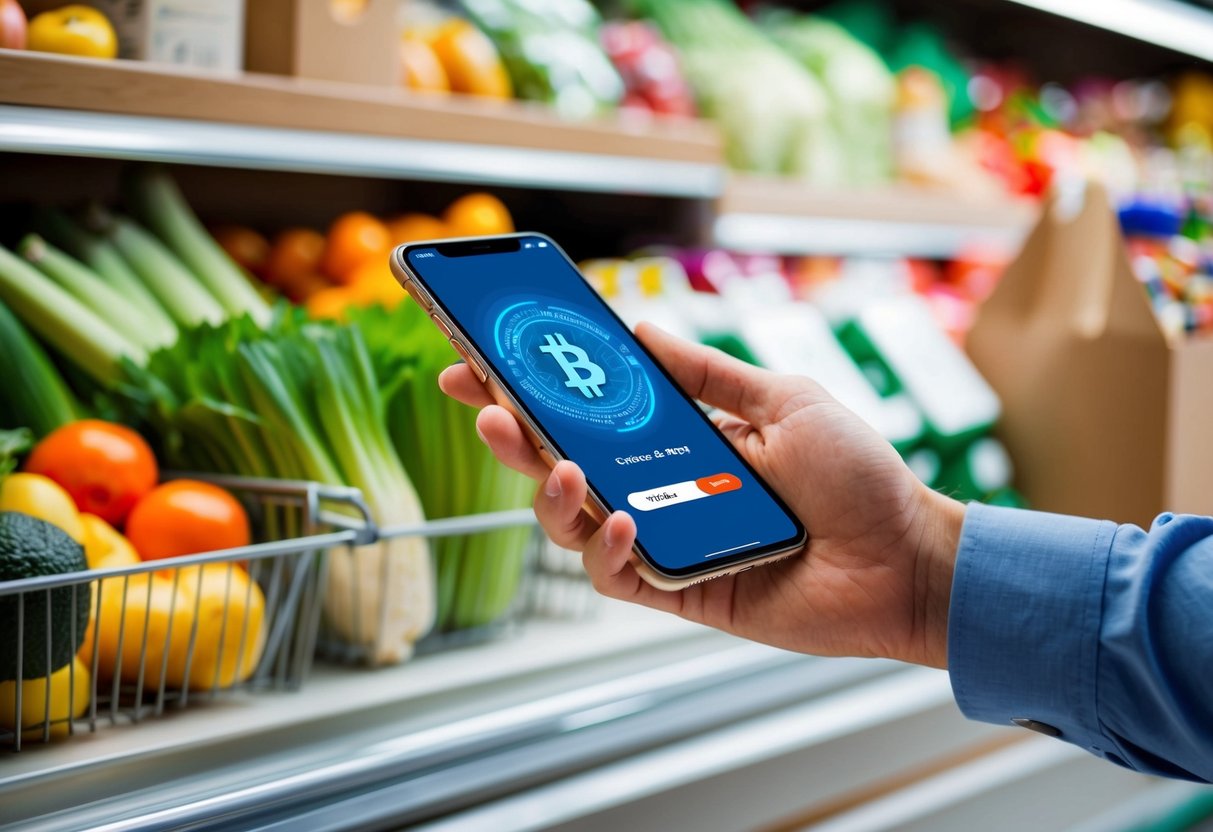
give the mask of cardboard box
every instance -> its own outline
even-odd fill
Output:
[[[1035,509],[1147,524],[1161,511],[1213,514],[1213,338],[1188,338],[1170,342],[1157,323],[1146,293],[1132,272],[1115,213],[1102,187],[1091,184],[1053,195],[1020,254],[981,311],[967,342],[971,357],[1001,398],[1005,409],[999,431],[1016,464],[1017,481]]]
[[[246,27],[245,68],[251,71],[366,84],[400,86],[400,28],[397,21],[399,0],[253,0],[247,6]]]
[[[226,71],[240,71],[243,62],[245,0],[83,0],[83,4],[99,9],[113,24],[119,40],[119,57]],[[66,0],[21,0],[29,15],[62,7]]]

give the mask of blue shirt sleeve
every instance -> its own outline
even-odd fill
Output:
[[[1130,525],[972,504],[967,510],[958,552],[949,616],[949,670],[957,703],[968,718],[998,723],[1024,718],[1055,728],[1060,738],[1116,763],[1147,773],[1213,782],[1213,518],[1161,514],[1148,532]]]

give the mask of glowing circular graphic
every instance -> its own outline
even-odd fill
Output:
[[[496,317],[493,334],[498,355],[506,366],[515,386],[532,400],[572,421],[611,432],[630,432],[642,428],[651,420],[655,407],[654,390],[646,372],[631,348],[621,339],[583,313],[556,302],[529,300],[507,304]]]

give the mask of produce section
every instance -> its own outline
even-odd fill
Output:
[[[401,242],[530,230],[552,233],[626,322],[647,320],[765,367],[814,377],[888,439],[923,482],[958,499],[1055,509],[1038,443],[1026,444],[1023,389],[989,364],[1022,324],[992,334],[987,298],[1013,295],[1033,266],[1018,251],[1063,214],[1079,179],[1101,181],[1124,234],[1099,237],[1132,266],[1106,285],[1157,317],[1157,332],[1134,316],[1170,384],[1149,419],[1147,450],[1168,461],[1133,490],[1185,495],[1200,476],[1162,447],[1200,422],[1198,380],[1211,318],[1210,83],[1205,64],[1096,32],[1080,53],[1106,48],[1108,60],[1085,78],[1064,60],[1078,23],[1020,48],[923,0],[751,4],[709,0],[592,4],[569,0],[365,4],[364,21],[339,24],[352,40],[375,19],[375,79],[326,76],[316,62],[245,73],[203,62],[204,30],[194,27],[175,58],[129,52],[130,21],[99,0],[117,33],[118,59],[19,44],[12,0],[0,1],[0,496],[0,751],[21,750],[0,768],[0,800],[20,823],[47,811],[47,794],[67,790],[62,824],[111,821],[124,792],[164,784],[162,807],[131,797],[129,816],[215,823],[204,801],[231,792],[233,817],[268,823],[257,793],[281,795],[274,817],[404,825],[457,817],[514,829],[522,816],[619,828],[653,819],[653,797],[678,793],[727,825],[721,797],[770,786],[769,813],[736,823],[818,823],[978,766],[999,798],[1018,784],[1067,783],[1049,811],[1073,822],[1156,789],[957,718],[943,679],[755,651],[677,621],[631,615],[596,599],[573,555],[537,542],[529,480],[498,465],[475,433],[475,414],[439,393],[435,378],[458,357],[386,269],[386,253]],[[1038,266],[1058,284],[1085,264],[1066,235]],[[973,0],[1011,33],[1034,4]],[[811,795],[780,778],[785,750],[813,772]],[[296,47],[335,51],[347,41],[287,27]],[[259,30],[250,23],[223,59],[247,60]],[[1150,37],[1153,3],[1136,3],[1138,37]],[[367,794],[393,794],[381,806],[347,791],[367,771]],[[1170,32],[1155,41],[1197,55],[1202,48]],[[658,755],[687,777],[652,777]],[[321,6],[281,1],[295,21]],[[56,3],[24,3],[29,24]],[[215,762],[204,784],[190,755]],[[1113,420],[1089,413],[1092,438]],[[1040,368],[1062,362],[1024,347]],[[1196,31],[1210,15],[1187,6]],[[110,794],[88,784],[112,776]]]

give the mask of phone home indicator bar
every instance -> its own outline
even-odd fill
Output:
[[[742,485],[740,479],[733,475],[724,473],[631,493],[628,497],[628,504],[639,511],[649,511],[667,506],[691,501],[739,489]]]

